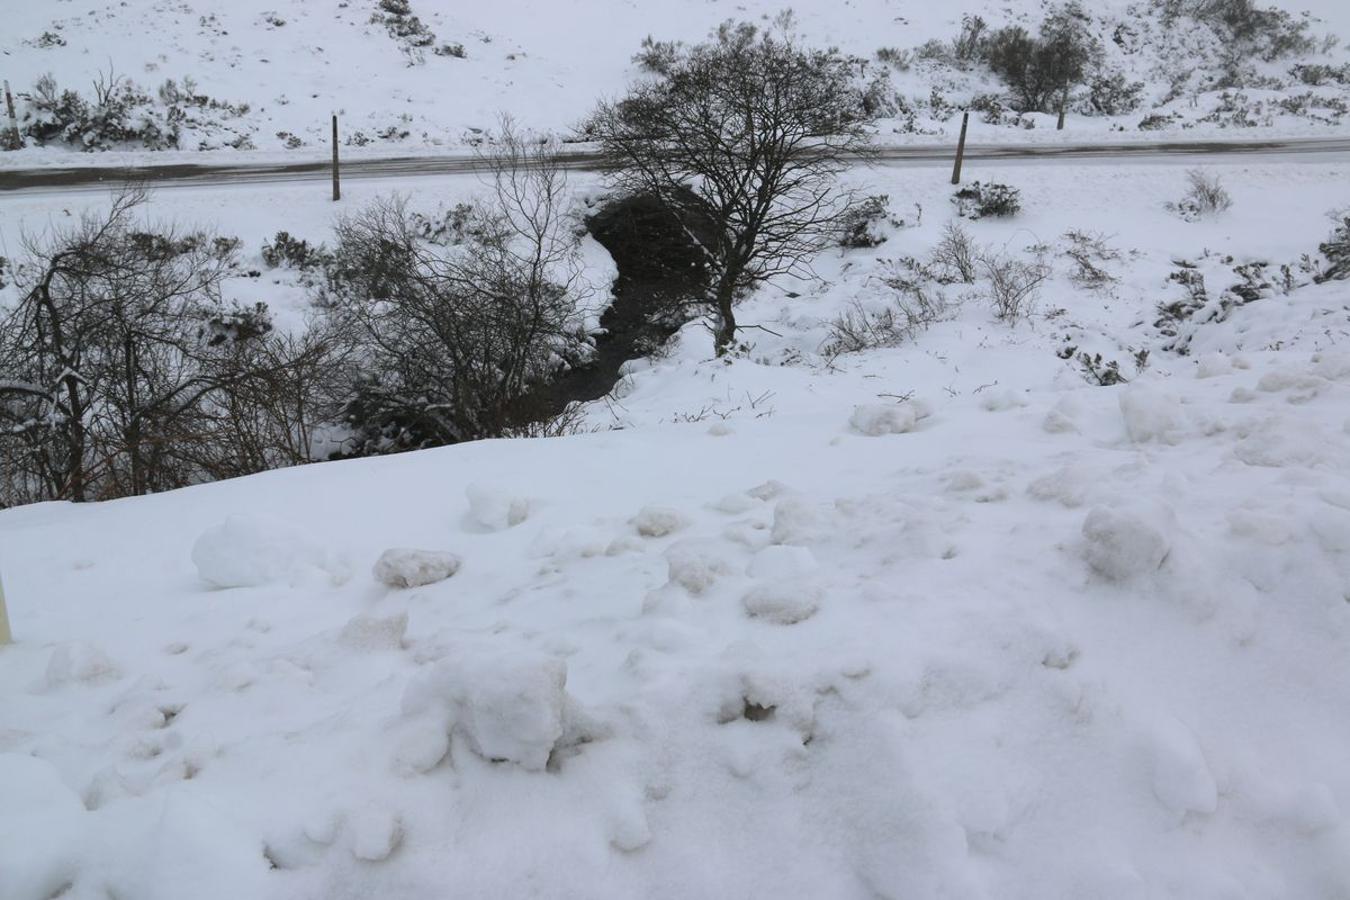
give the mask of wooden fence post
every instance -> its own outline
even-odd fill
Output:
[[[3,149],[16,150],[23,146],[23,141],[19,131],[15,107],[9,84],[6,79],[3,83],[3,88],[8,124],[7,135],[1,143]]]
[[[338,125],[337,115],[333,113],[332,118],[332,200],[338,202],[341,198],[339,168]]]
[[[6,607],[4,594],[3,581],[0,579],[0,647],[13,641]]]
[[[963,116],[956,157],[951,182],[954,185],[959,185],[960,181],[966,142],[969,112],[963,112]]]

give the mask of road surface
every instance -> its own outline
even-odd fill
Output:
[[[966,162],[1034,163],[1068,159],[1126,163],[1220,161],[1236,155],[1255,158],[1350,162],[1350,137],[1219,142],[1131,142],[1127,143],[967,145]],[[62,168],[0,169],[0,193],[25,193],[103,190],[129,180],[142,181],[155,188],[269,184],[327,180],[331,175],[328,161],[309,161],[293,163],[181,164],[129,167],[94,166]],[[342,163],[342,179],[410,178],[474,173],[485,169],[485,163],[473,154],[372,159],[355,159]],[[928,165],[950,162],[955,152],[951,145],[914,145],[882,148],[876,163],[887,166]],[[602,157],[595,151],[570,151],[564,154],[567,168],[598,171]]]

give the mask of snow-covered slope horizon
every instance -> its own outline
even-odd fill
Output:
[[[640,70],[633,60],[644,39],[697,42],[727,18],[764,23],[785,10],[783,3],[691,0],[654,4],[580,0],[548,4],[519,0],[468,7],[439,0],[389,0],[391,12],[373,0],[321,4],[312,0],[251,0],[212,6],[145,0],[122,0],[89,8],[44,4],[15,5],[0,43],[0,72],[20,94],[21,118],[31,105],[23,97],[47,73],[61,87],[92,95],[91,85],[112,75],[135,82],[148,95],[144,115],[164,113],[155,91],[171,78],[178,108],[184,111],[182,151],[208,150],[230,157],[247,151],[313,153],[327,144],[330,112],[341,116],[344,140],[353,152],[387,154],[469,146],[483,139],[504,111],[531,129],[570,134],[599,100],[617,95]],[[1184,24],[1164,26],[1148,2],[1098,0],[1084,5],[1109,67],[1145,85],[1141,108],[1114,116],[1071,114],[1066,132],[1055,133],[1053,117],[1040,114],[976,117],[975,130],[984,140],[1050,140],[1139,133],[1140,123],[1169,135],[1210,138],[1255,129],[1286,134],[1345,133],[1345,79],[1309,86],[1290,73],[1298,63],[1345,66],[1350,48],[1334,47],[1255,66],[1252,83],[1232,88],[1204,84],[1217,78],[1221,42]],[[992,27],[1019,23],[1035,30],[1045,10],[1038,4],[999,4],[978,0],[960,8],[903,0],[864,0],[852,3],[803,6],[794,11],[798,31],[806,42],[837,46],[867,64],[865,79],[885,74],[899,103],[878,123],[881,137],[895,142],[952,138],[959,123],[958,108],[1007,91],[986,71],[965,71],[915,49],[931,41],[949,44],[959,33],[963,14],[983,15]],[[1350,17],[1336,0],[1283,5],[1299,20],[1306,16],[1313,36],[1350,39]],[[43,164],[82,148],[57,142],[40,147],[0,155],[2,166]],[[426,46],[412,46],[406,34],[411,16],[420,23]],[[877,60],[880,50],[900,50],[904,65]],[[122,154],[136,148],[99,145]]]

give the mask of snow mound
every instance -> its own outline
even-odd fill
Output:
[[[730,550],[721,542],[711,540],[693,539],[678,542],[670,547],[665,554],[668,566],[669,582],[682,587],[695,596],[703,594],[720,578],[738,573],[741,567],[737,565]]]
[[[542,771],[564,730],[567,668],[562,660],[529,652],[479,651],[470,651],[436,664],[429,672],[413,680],[405,691],[402,704],[404,716],[438,715],[449,731],[463,735],[474,752],[490,761],[513,763],[529,771]]]
[[[1139,514],[1097,507],[1086,516],[1081,532],[1086,540],[1084,553],[1086,561],[1095,572],[1113,581],[1122,581],[1155,571],[1160,567],[1170,551],[1170,544],[1162,531]]]
[[[364,810],[351,821],[352,839],[351,853],[357,859],[369,862],[377,862],[387,859],[397,848],[403,839],[403,826],[399,817],[392,811],[380,808]]]
[[[213,588],[255,587],[293,580],[308,569],[323,568],[324,554],[295,528],[283,522],[255,515],[231,515],[221,524],[208,529],[195,541],[191,556],[201,580]]]
[[[1215,779],[1193,734],[1180,720],[1167,719],[1158,723],[1153,730],[1149,756],[1152,788],[1155,796],[1164,807],[1179,816],[1189,812],[1211,814],[1217,809],[1218,795]]]
[[[529,501],[499,490],[472,483],[465,491],[469,504],[469,520],[476,527],[489,532],[502,531],[520,524],[526,520],[529,514]]]
[[[353,649],[368,651],[391,650],[401,649],[408,624],[408,616],[405,611],[389,617],[377,617],[362,615],[356,616],[346,623],[340,632],[339,639],[342,644]]]
[[[99,646],[85,642],[70,642],[58,646],[53,650],[43,677],[43,688],[56,689],[72,684],[87,684],[115,680],[121,676],[121,670]]]
[[[856,407],[848,422],[854,431],[867,436],[879,436],[911,432],[916,428],[922,412],[917,405],[909,401],[896,404],[869,404]]]
[[[742,601],[746,613],[751,617],[782,625],[791,625],[808,619],[819,610],[823,592],[818,586],[796,580],[778,580],[758,585],[745,594]]]
[[[1176,397],[1153,385],[1134,383],[1120,392],[1119,405],[1129,439],[1134,443],[1157,442],[1171,444],[1178,443],[1185,431],[1185,417],[1179,401]]]
[[[409,588],[423,586],[445,580],[456,574],[462,563],[460,557],[450,552],[397,548],[384,551],[373,568],[374,577],[382,584],[395,588]]]
[[[640,536],[654,538],[665,537],[687,526],[687,519],[677,510],[668,507],[646,506],[641,509],[631,522]]]

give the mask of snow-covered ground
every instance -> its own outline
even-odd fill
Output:
[[[413,51],[372,16],[389,16],[375,0],[237,0],[228,4],[157,0],[97,0],[93,3],[9,3],[0,40],[0,74],[22,95],[43,75],[92,97],[92,83],[113,73],[139,84],[152,97],[166,79],[195,82],[195,93],[235,109],[187,104],[181,151],[209,150],[228,159],[285,151],[303,158],[321,151],[328,141],[329,113],[339,113],[350,152],[386,155],[463,148],[494,128],[499,111],[510,110],[526,127],[569,133],[602,97],[614,97],[639,70],[632,60],[645,39],[697,42],[727,18],[763,22],[784,11],[779,0],[667,0],[658,4],[601,0],[506,0],[483,4],[411,0],[409,9],[434,39]],[[1186,24],[1165,27],[1147,0],[1095,0],[1084,4],[1108,67],[1144,84],[1141,108],[1110,117],[1071,113],[1065,132],[1055,132],[1053,117],[1004,115],[996,125],[975,116],[975,139],[1005,141],[1073,140],[1110,134],[1210,138],[1277,132],[1285,135],[1346,133],[1350,83],[1306,85],[1290,71],[1297,63],[1348,64],[1350,45],[1255,65],[1256,82],[1230,91],[1204,83],[1217,77],[1220,42]],[[869,64],[863,80],[886,73],[903,104],[877,126],[883,139],[897,143],[953,138],[960,123],[959,107],[1005,89],[986,70],[966,71],[914,53],[902,69],[876,60],[876,51],[888,47],[909,53],[929,41],[949,42],[959,34],[962,14],[982,14],[992,27],[1021,23],[1034,32],[1045,12],[1041,3],[976,0],[957,6],[910,0],[855,0],[849,3],[798,4],[794,11],[799,33],[809,42],[837,46]],[[1350,7],[1340,0],[1276,3],[1309,21],[1311,34],[1350,40]],[[0,154],[0,167],[30,166],[91,159],[60,144]],[[148,155],[123,146],[97,162],[122,164]],[[463,47],[463,57],[435,53],[446,45]],[[1149,116],[1159,130],[1139,132],[1139,123]],[[178,153],[149,155],[163,162]]]
[[[382,459],[320,464],[127,501],[32,506],[0,512],[0,563],[17,643],[0,650],[0,898],[435,897],[1350,898],[1350,281],[1274,290],[1246,305],[1218,303],[1243,263],[1296,264],[1330,232],[1327,213],[1350,206],[1350,163],[1213,165],[1235,198],[1228,213],[1187,223],[1164,207],[1186,189],[1182,166],[975,166],[967,176],[1020,187],[1022,215],[965,224],[978,244],[1053,267],[1029,321],[995,322],[982,283],[946,285],[944,319],[896,348],[827,354],[831,319],[889,301],[887,260],[926,256],[953,215],[945,169],[882,169],[853,176],[903,221],[877,249],[826,252],[814,264],[821,281],[771,285],[741,308],[751,349],[731,361],[711,361],[708,333],[691,323],[660,358],[635,364],[613,397],[586,410],[595,432],[557,439],[482,442]],[[243,236],[249,254],[276,229],[323,241],[334,207],[316,187],[164,191],[150,213]],[[0,203],[0,247],[101,200],[84,194],[67,204],[29,196]],[[1113,283],[1093,291],[1072,283],[1064,232],[1104,232]],[[1158,304],[1185,296],[1169,275],[1186,263],[1205,277],[1213,302],[1182,323],[1159,323]],[[230,285],[299,321],[304,293],[284,271]],[[417,181],[413,203],[429,209],[472,188],[471,178]],[[1078,353],[1115,361],[1129,384],[1089,385]],[[363,204],[389,184],[353,182],[343,205]]]

